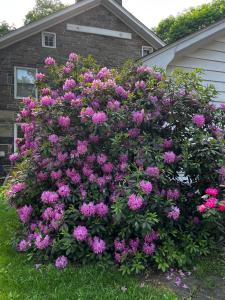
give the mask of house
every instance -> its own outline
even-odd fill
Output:
[[[0,156],[7,158],[9,153],[15,151],[15,140],[20,134],[20,124],[17,124],[15,120],[21,98],[27,96],[38,97],[38,92],[35,88],[35,76],[38,71],[43,65],[44,58],[51,56],[55,58],[58,62],[65,62],[70,52],[75,52],[84,56],[92,54],[99,64],[111,67],[121,65],[128,59],[137,59],[152,52],[159,49],[165,45],[153,32],[146,27],[123,7],[122,0],[79,0],[73,5],[33,23],[18,29],[8,34],[0,39],[0,152]]]
[[[144,65],[151,66],[157,65],[163,68],[170,74],[177,67],[184,69],[186,71],[192,71],[197,68],[203,69],[203,84],[206,85],[213,84],[218,92],[218,96],[214,100],[215,104],[220,104],[221,102],[225,102],[225,19],[222,20],[208,27],[166,46],[140,60]]]

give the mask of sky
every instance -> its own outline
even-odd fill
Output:
[[[125,8],[129,10],[130,12],[147,26],[151,28],[155,26],[163,19],[170,15],[176,15],[189,7],[211,2],[210,0],[123,0],[123,4]],[[8,22],[11,26],[13,24],[17,27],[22,27],[25,14],[32,9],[35,3],[35,0],[0,0],[0,22],[4,20]],[[66,4],[73,4],[76,0],[60,0]]]

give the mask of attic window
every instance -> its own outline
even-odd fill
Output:
[[[56,34],[51,32],[42,32],[42,47],[52,48],[56,48]]]
[[[153,47],[149,46],[142,46],[142,57],[146,56],[152,53],[153,53],[154,50]]]

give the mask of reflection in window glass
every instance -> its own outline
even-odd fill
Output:
[[[36,69],[22,68],[16,68],[15,75],[15,98],[19,98],[31,96],[34,97],[36,97],[36,89],[35,85],[36,75]]]

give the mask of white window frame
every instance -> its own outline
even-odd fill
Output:
[[[56,33],[52,32],[42,32],[42,47],[49,48],[56,48]],[[49,46],[45,45],[45,35],[47,35],[50,34],[54,36],[54,39],[53,46]]]
[[[145,49],[146,50],[150,50],[150,54],[154,52],[154,48],[151,46],[142,46],[142,57],[147,56],[145,55],[144,54]]]
[[[18,137],[18,127],[22,125],[22,123],[14,123],[14,153],[18,151],[17,150],[16,140]]]
[[[38,72],[37,68],[26,67],[22,66],[14,66],[14,99],[21,99],[24,97],[17,96],[17,69],[35,70],[35,74],[39,73]],[[35,97],[37,101],[38,95],[38,90],[39,89],[35,88]],[[35,84],[34,85],[35,87]]]

